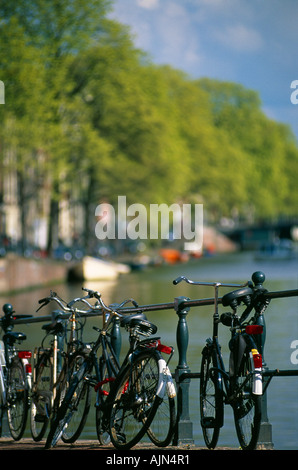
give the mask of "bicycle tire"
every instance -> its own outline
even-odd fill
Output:
[[[73,376],[63,400],[59,406],[57,411],[51,422],[50,430],[47,437],[45,448],[48,449],[56,446],[62,435],[65,429],[72,418],[73,413],[75,413],[77,407],[81,397],[79,393],[76,391],[84,389],[80,386],[83,384],[86,372],[87,374],[89,363],[85,360],[80,369],[75,376]]]
[[[39,358],[36,365],[35,370],[36,381],[33,385],[32,390],[30,414],[30,424],[32,437],[35,442],[39,442],[44,436],[47,429],[50,418],[52,403],[51,403],[53,392],[53,366],[49,354],[45,352]]]
[[[240,446],[244,450],[252,450],[256,447],[260,430],[261,418],[261,405],[262,395],[255,395],[252,393],[253,387],[252,383],[253,381],[253,375],[250,373],[254,370],[248,351],[246,351],[243,356],[239,371],[235,379],[235,387],[238,387],[245,380],[246,384],[243,389],[243,393],[239,393],[236,400],[233,404],[233,408],[236,431]],[[246,379],[250,376],[249,380]]]
[[[162,400],[157,394],[159,381],[159,366],[158,368],[159,354],[154,350],[151,351],[147,350],[134,356],[132,363],[127,366],[121,375],[117,377],[117,383],[113,392],[110,419],[110,434],[111,440],[114,446],[119,449],[128,449],[132,447],[140,441],[147,431]]]
[[[204,439],[206,446],[210,449],[214,449],[216,446],[218,441],[220,430],[223,420],[223,400],[222,391],[219,387],[220,374],[217,370],[217,365],[214,358],[212,356],[212,347],[206,346],[202,352],[202,357],[200,377],[200,405],[201,425]]]
[[[89,386],[86,381],[80,381],[76,390],[77,395],[78,394],[79,398],[76,405],[76,409],[75,413],[73,413],[71,418],[66,429],[64,429],[61,437],[64,443],[72,443],[76,441],[81,434],[83,430],[89,413],[91,402],[91,391]],[[71,361],[68,374],[71,378],[80,368],[85,359],[84,355],[79,352],[75,354]],[[64,386],[67,390],[68,384]],[[69,377],[67,381],[69,383]]]
[[[7,387],[7,410],[8,424],[11,436],[17,441],[21,439],[24,433],[26,426],[29,404],[29,390],[27,385],[26,376],[22,361],[18,358],[14,358],[11,364],[8,368]]]

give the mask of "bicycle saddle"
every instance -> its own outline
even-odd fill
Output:
[[[157,330],[157,326],[152,323],[148,321],[145,314],[141,313],[142,314],[133,314],[122,318],[120,322],[121,327],[122,326],[128,326],[132,328],[136,327],[140,333],[147,335],[155,334]]]
[[[61,320],[57,320],[49,324],[43,325],[42,328],[43,329],[48,333],[57,334],[62,333],[64,330],[64,326]]]
[[[133,326],[139,322],[142,321],[147,321],[147,318],[145,314],[143,313],[138,313],[130,315],[129,315],[122,317],[120,321],[120,325],[123,327],[128,326]]]
[[[222,297],[222,305],[225,306],[229,306],[233,307],[235,305],[235,301],[237,302],[236,306],[240,304],[240,302],[245,300],[245,298],[249,297],[253,294],[253,290],[249,287],[245,287],[245,288],[238,289],[233,291],[226,294]]]
[[[22,341],[27,339],[25,338],[27,338],[25,334],[20,332],[7,332],[3,337],[3,341],[9,343],[7,344],[12,345],[17,341]]]

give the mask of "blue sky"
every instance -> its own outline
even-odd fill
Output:
[[[262,101],[264,111],[271,119],[289,124],[298,138],[298,104],[291,103],[291,83],[298,78],[298,0],[113,0],[113,11],[111,16],[120,22],[129,25],[134,36],[134,44],[150,54],[153,62],[157,64],[169,64],[188,73],[193,78],[207,77],[236,82],[258,92]]]

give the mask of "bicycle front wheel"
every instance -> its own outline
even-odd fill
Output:
[[[59,407],[52,420],[50,429],[45,446],[48,449],[56,446],[62,435],[71,421],[75,412],[78,410],[80,401],[81,401],[84,390],[85,381],[84,378],[87,373],[88,367],[88,363],[84,361],[80,369],[77,373],[72,379],[68,389],[62,402],[61,401]]]
[[[84,428],[89,413],[91,402],[91,393],[90,387],[85,380],[81,380],[75,392],[77,396],[76,403],[76,408],[67,426],[63,431],[62,436],[62,440],[66,443],[72,443],[76,441],[79,437]],[[79,370],[83,363],[85,358],[81,353],[76,354],[71,362],[68,374],[70,378]],[[68,388],[68,383],[66,387],[64,384],[64,388]]]
[[[169,445],[173,436],[175,428],[176,418],[176,412],[175,399],[166,395],[158,406],[152,422],[147,431],[147,434],[152,442],[158,447],[165,447]]]
[[[37,442],[42,439],[46,431],[48,425],[52,407],[53,389],[53,365],[51,359],[50,354],[44,353],[40,357],[35,368],[35,373],[36,379],[33,385],[32,390],[31,406],[30,415],[31,433],[33,440]]]
[[[25,430],[29,405],[29,392],[27,384],[25,371],[21,360],[15,357],[8,369],[7,388],[7,407],[8,405],[7,413],[9,430],[14,440],[20,440]]]
[[[210,449],[214,449],[217,443],[223,419],[223,400],[221,391],[219,388],[219,373],[217,370],[216,364],[213,364],[212,351],[210,347],[207,346],[203,349],[202,356],[200,382],[200,405],[201,423],[203,435],[206,446]]]
[[[262,396],[253,394],[253,375],[254,367],[249,352],[245,352],[241,364],[239,371],[235,379],[235,386],[238,391],[236,400],[233,404],[234,419],[237,435],[240,445],[243,450],[251,450],[255,449],[259,435],[261,420],[261,402]]]
[[[110,421],[110,434],[111,440],[114,446],[119,449],[129,449],[139,442],[146,432],[149,427],[160,404],[162,399],[157,396],[159,377],[159,369],[158,364],[159,356],[156,351],[145,351],[136,356],[132,364],[129,364],[121,376],[113,394]]]

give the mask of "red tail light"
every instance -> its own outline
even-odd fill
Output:
[[[32,356],[32,352],[30,351],[18,351],[18,357],[21,359],[30,359]]]
[[[171,354],[173,350],[173,348],[169,346],[164,345],[159,342],[157,348],[157,350],[166,354]]]
[[[247,325],[245,329],[246,333],[250,335],[262,334],[263,332],[263,326],[261,325]]]
[[[256,369],[258,368],[262,368],[262,355],[258,353],[253,353],[253,357],[254,365]]]

